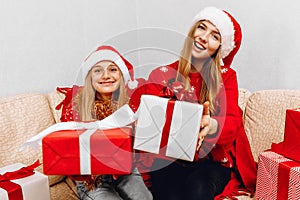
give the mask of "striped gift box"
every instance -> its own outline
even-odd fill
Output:
[[[300,163],[287,158],[281,155],[271,151],[267,151],[259,154],[258,165],[258,169],[256,189],[256,200],[294,200],[300,198]]]

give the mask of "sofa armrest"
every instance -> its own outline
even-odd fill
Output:
[[[285,119],[286,109],[290,109],[300,107],[300,90],[265,90],[252,93],[248,100],[245,110],[244,119],[244,125],[251,147],[254,158],[257,162],[259,153],[270,148],[273,142],[277,143],[282,141],[284,136]]]

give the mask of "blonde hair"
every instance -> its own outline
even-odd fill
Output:
[[[96,91],[92,85],[92,74],[90,69],[85,79],[85,84],[81,91],[78,94],[75,99],[75,102],[76,108],[79,114],[81,121],[88,121],[93,120],[92,113],[96,95]],[[119,88],[115,91],[113,92],[111,101],[115,101],[118,102],[117,106],[116,110],[117,109],[127,103],[128,103],[129,98],[126,90],[122,72],[120,71],[121,75],[122,73],[122,79],[121,77]]]
[[[200,72],[203,79],[202,84],[201,92],[199,98],[199,102],[203,104],[206,100],[210,102],[210,110],[212,114],[215,112],[215,103],[217,95],[220,91],[222,79],[221,75],[220,56],[220,46],[215,54],[208,58],[204,64]],[[194,33],[197,27],[201,24],[203,20],[196,23],[191,27],[185,40],[183,48],[182,48],[179,60],[178,69],[176,80],[183,81],[186,89],[190,89],[190,83],[189,74],[192,68],[192,55],[191,51],[194,40],[192,38],[194,37]]]

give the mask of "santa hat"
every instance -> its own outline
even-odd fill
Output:
[[[134,78],[134,74],[133,65],[128,61],[114,48],[110,46],[100,46],[85,59],[81,66],[83,78],[84,76],[85,78],[91,68],[97,63],[104,60],[108,60],[113,62],[118,66],[122,73],[125,84],[128,84],[129,89],[133,89],[137,87],[138,83]]]
[[[221,64],[222,64],[229,66],[232,62],[234,56],[240,47],[242,36],[241,28],[238,22],[227,12],[214,7],[206,7],[197,14],[194,18],[193,22],[195,23],[201,20],[207,20],[214,24],[219,31],[221,36]]]

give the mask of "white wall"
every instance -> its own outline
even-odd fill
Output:
[[[29,0],[25,1],[9,0],[0,0],[0,96],[6,96],[31,92],[48,93],[54,91],[57,86],[70,86],[76,83],[79,68],[82,61],[97,44],[112,44],[124,54],[137,67],[136,76],[146,76],[153,67],[175,60],[182,45],[184,36],[191,24],[191,20],[197,12],[205,6],[212,5],[230,11],[238,20],[242,26],[243,32],[243,42],[240,50],[233,64],[234,68],[238,71],[239,85],[252,91],[267,89],[300,89],[300,66],[298,66],[300,41],[299,33],[300,27],[300,2],[291,0],[283,1],[266,0],[262,1],[256,0],[246,1],[210,0],[87,0],[55,0],[49,1]]]

